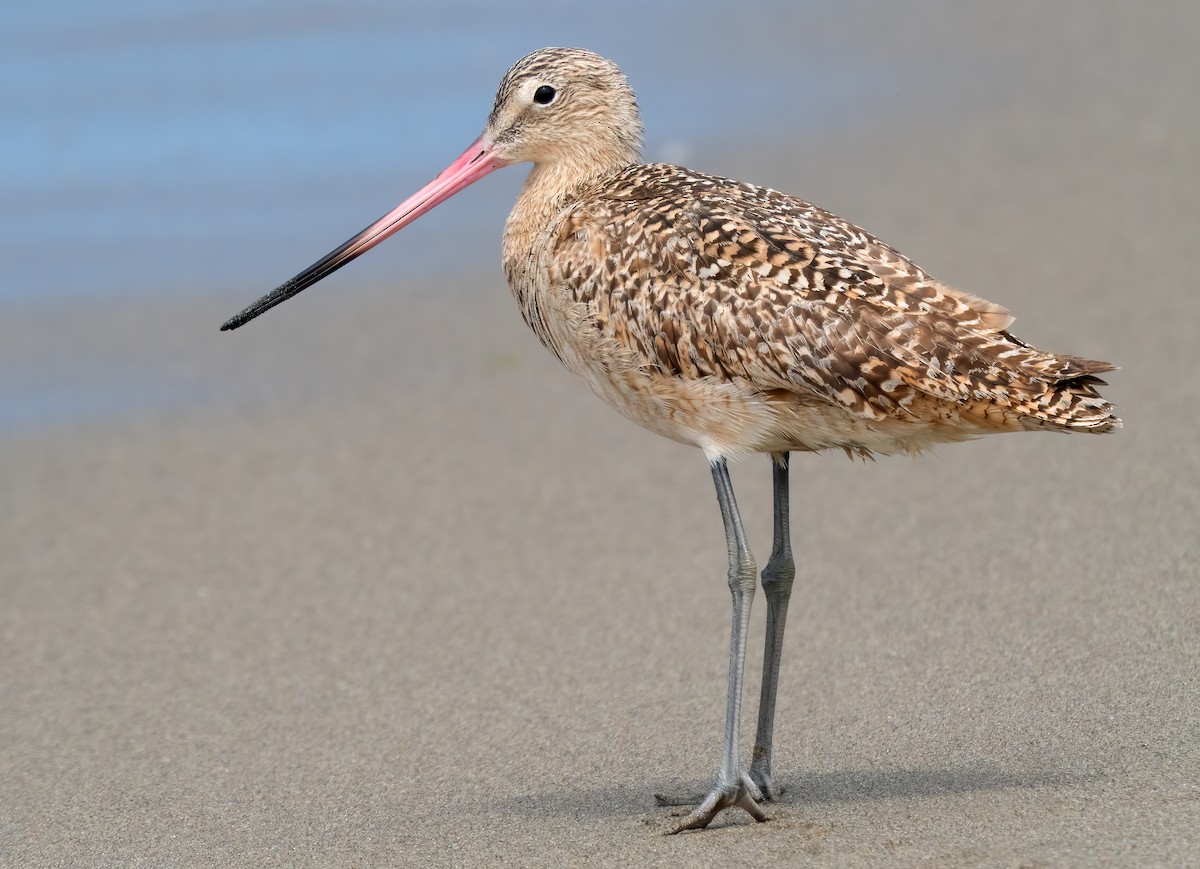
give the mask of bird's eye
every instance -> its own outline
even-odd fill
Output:
[[[556,90],[552,86],[546,85],[538,87],[533,96],[534,102],[540,105],[548,105],[556,98],[557,94]]]

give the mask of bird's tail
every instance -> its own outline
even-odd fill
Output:
[[[1111,432],[1121,427],[1122,422],[1115,414],[1115,407],[1098,393],[1098,387],[1108,385],[1098,374],[1115,370],[1115,366],[1105,362],[1074,357],[1055,356],[1058,377],[1042,384],[1043,388],[1026,394],[1013,409],[1017,411],[1025,428],[1037,430],[1079,431],[1097,433]]]

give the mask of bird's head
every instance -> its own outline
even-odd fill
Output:
[[[527,55],[513,65],[502,79],[481,141],[490,142],[497,156],[509,163],[574,164],[582,171],[624,166],[641,159],[643,129],[635,96],[621,70],[612,62],[592,52],[573,48],[545,48]]]

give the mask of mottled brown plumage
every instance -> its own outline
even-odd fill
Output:
[[[1004,430],[1109,431],[1120,424],[1095,388],[1111,364],[1038,351],[1006,331],[1013,319],[1003,307],[942,285],[902,255],[865,231],[811,204],[775,191],[668,165],[634,163],[627,148],[605,160],[578,161],[563,147],[560,160],[539,160],[506,228],[504,267],[526,320],[547,347],[617,410],[660,434],[704,448],[709,457],[841,447],[852,453],[918,452],[929,444]],[[560,112],[567,116],[572,85],[598,103],[593,91],[617,90],[634,105],[619,72],[597,57],[573,50],[547,50],[517,64],[504,80],[493,119],[525,82],[562,81]],[[572,81],[572,65],[602,67]]]

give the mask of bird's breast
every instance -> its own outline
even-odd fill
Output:
[[[664,372],[636,350],[619,342],[597,308],[576,300],[569,287],[559,279],[560,272],[534,250],[525,255],[506,259],[506,275],[523,318],[545,347],[605,403],[637,425],[675,441],[700,448],[713,455],[731,456],[746,451],[749,444],[759,445],[773,427],[774,409],[749,385],[708,378],[686,379]]]

